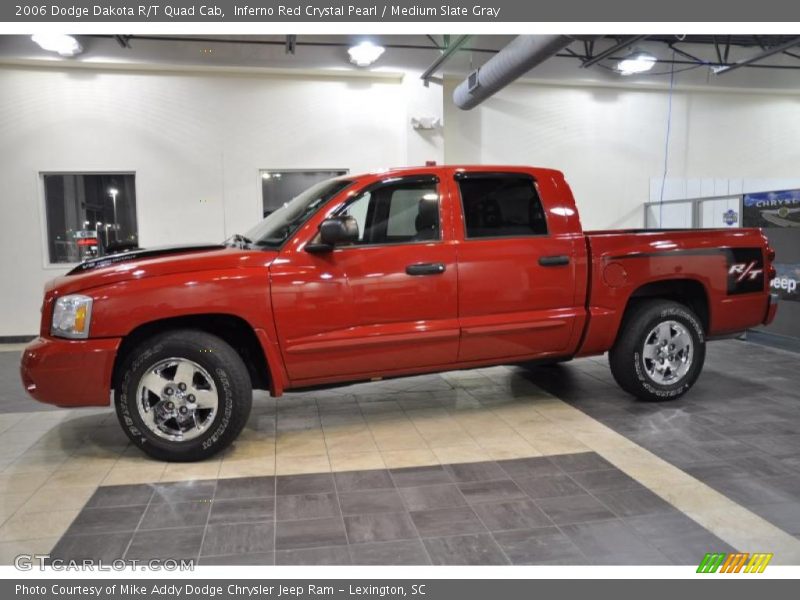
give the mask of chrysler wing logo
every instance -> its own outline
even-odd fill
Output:
[[[773,553],[732,553],[728,554],[724,553],[707,553],[696,570],[697,573],[763,573],[773,557]]]
[[[755,267],[759,266],[757,261],[751,261],[748,263],[737,263],[730,266],[728,274],[736,278],[736,282],[739,283],[743,281],[748,277],[750,281],[754,281],[762,273],[763,269]]]

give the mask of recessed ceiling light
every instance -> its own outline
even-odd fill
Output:
[[[365,67],[370,65],[376,61],[384,52],[386,48],[374,44],[368,41],[364,41],[355,46],[350,47],[348,51],[351,63],[352,63],[360,67]]]
[[[651,70],[655,65],[657,60],[655,56],[645,52],[637,52],[620,61],[617,65],[617,70],[623,75],[631,75],[645,72]]]
[[[81,53],[83,49],[80,43],[72,35],[58,34],[34,34],[31,39],[43,49],[47,51],[55,52],[64,57],[71,57]]]

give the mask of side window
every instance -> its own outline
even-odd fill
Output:
[[[492,237],[512,237],[542,235],[548,234],[544,211],[533,179],[523,175],[518,176],[502,174],[474,174],[458,180],[466,226],[466,235],[468,239]]]
[[[359,229],[358,244],[409,243],[439,239],[439,197],[434,180],[419,182],[421,181],[394,182],[380,186],[362,194],[349,203],[339,214],[350,216],[356,219]]]

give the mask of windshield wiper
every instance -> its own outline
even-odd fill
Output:
[[[238,234],[234,234],[224,241],[224,245],[229,246],[236,246],[240,248],[246,248],[246,246],[254,243],[249,238],[243,235],[236,233]]]

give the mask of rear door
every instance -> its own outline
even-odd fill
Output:
[[[556,210],[546,211],[541,199],[540,186],[554,188],[555,184],[550,180],[539,182],[530,174],[522,171],[500,172],[467,172],[455,172],[453,184],[461,207],[461,224],[456,226],[456,234],[460,239],[458,250],[459,285],[458,298],[461,338],[458,361],[475,361],[491,359],[523,359],[568,354],[573,347],[577,321],[582,319],[584,308],[576,293],[576,245],[584,240],[566,230],[563,214]]]

